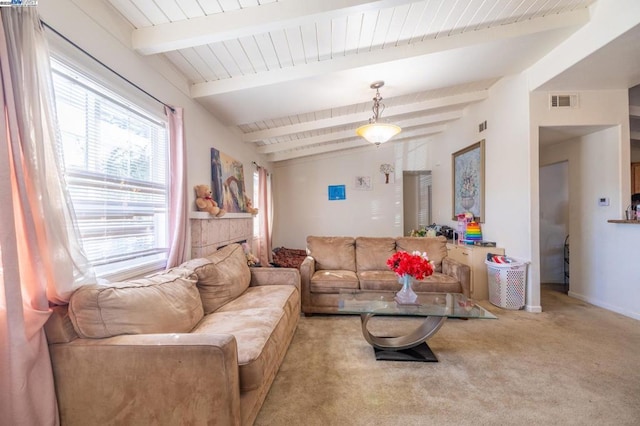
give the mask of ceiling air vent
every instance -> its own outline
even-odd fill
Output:
[[[578,94],[550,94],[550,108],[576,108],[578,104]]]

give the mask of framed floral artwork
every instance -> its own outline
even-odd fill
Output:
[[[485,192],[484,179],[485,181],[485,150],[484,146],[485,140],[482,140],[452,154],[452,202],[453,220],[457,220],[457,215],[468,212],[472,213],[477,222],[484,222]]]

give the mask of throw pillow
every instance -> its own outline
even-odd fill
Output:
[[[198,278],[197,286],[200,293],[205,315],[213,312],[225,304],[241,295],[249,286],[251,278],[251,273],[242,247],[238,244],[229,244],[205,258],[193,259],[184,263],[179,267],[193,270]]]

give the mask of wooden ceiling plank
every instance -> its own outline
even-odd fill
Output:
[[[199,3],[201,7],[202,7],[205,14],[206,15],[211,15],[224,12],[220,6],[217,1],[200,1]]]
[[[393,9],[393,12],[389,27],[384,40],[383,44],[383,48],[391,47],[396,46],[402,30],[407,18],[411,5],[403,5]]]
[[[341,16],[343,17],[338,17],[331,20],[331,57],[344,56],[346,51],[347,16]]]
[[[410,3],[414,0],[287,0],[241,9],[236,0],[218,0],[226,13],[218,13],[198,18],[173,22],[154,22],[155,26],[139,28],[132,32],[132,46],[141,54],[154,54],[251,35],[269,32],[285,27],[298,26],[304,23],[309,23],[386,7],[392,7]],[[238,7],[233,11],[234,2]]]
[[[550,15],[543,18],[479,30],[436,39],[418,43],[336,58],[331,61],[322,61],[306,64],[295,68],[273,69],[267,73],[248,75],[238,78],[210,82],[193,85],[191,89],[191,96],[195,98],[209,96],[300,79],[367,66],[373,65],[465,47],[571,26],[577,26],[587,23],[590,15],[587,9],[583,9],[561,15]]]
[[[271,39],[278,59],[279,66],[285,68],[289,67],[293,67],[293,61],[285,31],[283,29],[279,29],[270,32]]]
[[[285,30],[286,37],[290,52],[291,56],[294,66],[305,64],[307,61],[305,54],[301,32],[301,27],[295,27],[293,28],[289,28]]]
[[[288,142],[277,143],[268,145],[264,145],[257,148],[257,152],[261,154],[268,154],[292,150],[332,141],[355,138],[359,138],[352,129],[343,131],[303,138]],[[445,130],[445,125],[434,125],[420,128],[409,131],[403,131],[400,135],[393,139],[405,138],[419,136],[441,132]]]
[[[316,147],[283,152],[273,153],[267,155],[268,160],[274,162],[314,155],[366,146],[373,147],[375,146],[363,139],[358,139],[352,141],[323,145]],[[438,128],[434,128],[430,132],[418,135],[405,137],[407,138],[400,137],[394,138],[386,144],[405,142],[418,138],[425,138],[423,137],[439,133],[445,130],[446,126],[439,126]]]
[[[223,43],[226,48],[228,54],[233,60],[242,75],[247,74],[255,73],[255,69],[252,63],[246,53],[239,39],[233,39],[235,40],[230,40]]]
[[[251,63],[254,72],[262,72],[269,71],[266,64],[254,37],[252,36],[240,38],[239,40],[240,44],[248,59]]]
[[[295,133],[356,123],[365,123],[369,118],[370,114],[369,110],[361,113],[334,117],[321,118],[314,121],[300,123],[293,125],[267,129],[257,132],[248,133],[243,135],[243,141],[248,142],[257,142],[262,140]],[[442,98],[432,99],[416,103],[403,105],[395,107],[388,107],[385,111],[385,118],[422,111],[426,111],[434,109],[459,105],[465,105],[487,99],[488,93],[485,89],[481,91],[471,92]]]
[[[179,6],[175,0],[155,0],[156,5],[161,9],[164,14],[168,18],[170,22],[173,22],[187,19],[187,17],[183,11]]]
[[[263,34],[255,35],[254,38],[259,49],[262,57],[265,61],[266,65],[269,70],[276,70],[280,68],[277,55],[272,42],[270,35],[267,33]],[[264,75],[264,73],[259,75]]]
[[[182,53],[178,51],[172,52],[167,52],[167,56],[170,61],[186,76],[191,83],[196,83],[205,81],[204,77],[196,70],[190,62],[186,59]]]
[[[238,10],[242,9],[241,8],[241,6],[238,0],[217,0],[224,12],[228,12]]]
[[[180,7],[187,17],[189,19],[193,19],[199,17],[205,16],[205,13],[203,9],[197,1],[198,0],[180,0]]]
[[[301,25],[300,28],[303,46],[305,54],[305,58],[315,61],[319,60],[318,46],[317,41],[316,29],[315,24],[309,24],[305,25]]]
[[[132,25],[136,28],[144,27],[154,25],[149,19],[132,1],[128,0],[110,0],[110,3],[124,16],[130,21]]]
[[[225,67],[218,59],[212,50],[209,46],[197,46],[199,47],[181,50],[186,60],[190,62],[195,69],[199,71],[202,76],[208,81],[213,80],[226,79],[230,77],[230,75]]]
[[[357,53],[358,49],[359,42],[363,19],[363,14],[359,14],[355,15],[352,15],[347,18],[347,23],[345,39],[345,55],[348,55]]]
[[[426,2],[421,2],[419,3],[413,3],[410,8],[407,14],[407,18],[404,24],[397,41],[396,40],[396,45],[401,45],[410,43],[413,38],[418,30],[419,23],[424,15],[426,8]]]
[[[358,46],[358,53],[365,52],[370,52],[376,27],[376,23],[378,18],[378,11],[370,11],[363,14],[362,26],[360,34],[360,38]]]
[[[382,49],[386,39],[386,37],[390,27],[393,14],[393,8],[387,8],[379,11],[378,17],[375,28],[374,32],[371,46],[371,50],[375,50]]]
[[[170,22],[168,18],[156,4],[153,0],[139,0],[136,4],[139,8],[145,15],[150,22],[155,26],[163,24],[167,24]]]
[[[245,8],[258,6],[261,4],[257,1],[259,0],[239,0],[239,3],[241,8]]]
[[[332,30],[331,25],[331,20],[324,20],[319,22],[315,24],[316,29],[316,33],[318,50],[318,61],[325,61],[331,59],[332,49],[332,43],[331,34]]]

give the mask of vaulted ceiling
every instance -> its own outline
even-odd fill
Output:
[[[355,130],[372,116],[373,81],[382,80],[386,83],[380,90],[385,107],[381,119],[398,124],[403,130],[391,143],[426,138],[444,130],[462,116],[465,106],[486,99],[489,88],[503,76],[523,71],[589,21],[589,7],[595,0],[226,0],[108,0],[133,27],[131,42],[133,48],[143,55],[166,55],[189,83],[191,96],[207,108],[226,125],[238,127],[245,143],[253,143],[271,162],[369,145],[356,135]]]

